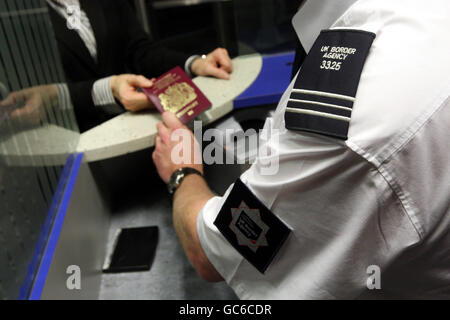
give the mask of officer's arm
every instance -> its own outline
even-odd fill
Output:
[[[207,281],[214,282],[224,281],[223,279],[210,262],[207,257],[201,246],[196,227],[197,219],[199,213],[204,206],[213,196],[213,195],[203,178],[197,175],[191,175],[186,177],[181,185],[175,194],[174,203],[173,217],[175,229],[179,238],[190,261],[201,277]]]
[[[173,217],[175,229],[179,238],[190,261],[197,270],[200,276],[208,281],[222,281],[221,277],[210,262],[207,257],[201,246],[197,231],[197,218],[201,210],[208,201],[214,196],[201,176],[194,175],[190,175],[184,179],[174,195],[173,212]],[[184,126],[174,114],[165,111],[162,117],[162,122],[157,125],[158,133],[155,144],[155,150],[153,154],[153,159],[160,176],[165,183],[168,183],[171,176],[177,169],[185,167],[190,167],[198,171],[203,172],[203,165],[194,163],[195,153],[201,153],[199,146],[195,147],[195,139],[193,133]],[[173,161],[172,156],[174,148],[182,146],[183,152],[187,152],[193,157],[190,160],[181,164],[177,164]],[[177,138],[173,139],[175,132],[180,132],[180,130],[184,133],[188,143],[180,143]],[[197,154],[198,158],[201,159],[201,154]],[[191,147],[191,152],[187,151]]]

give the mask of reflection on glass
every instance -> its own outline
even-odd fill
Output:
[[[41,0],[1,0],[0,5],[0,299],[8,299],[27,298],[30,292],[56,209],[54,205],[55,192],[60,184],[62,170],[69,156],[75,152],[79,136],[72,105],[64,77],[45,1]]]
[[[64,119],[70,117],[73,112],[72,105],[66,84],[53,84],[33,87],[10,93],[0,100],[0,154],[7,165],[62,165],[66,162],[67,156],[75,150],[79,135],[78,131],[64,126]]]

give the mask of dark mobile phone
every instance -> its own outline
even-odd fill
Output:
[[[158,242],[159,234],[159,230],[157,226],[153,226],[149,227],[129,228],[119,229],[116,233],[112,252],[107,258],[104,265],[103,270],[104,273],[117,273],[128,272],[147,271],[151,268],[154,258]]]

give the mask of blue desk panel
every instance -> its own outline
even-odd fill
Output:
[[[289,52],[272,55],[263,56],[263,64],[262,69],[258,77],[252,85],[242,94],[234,100],[234,108],[237,109],[267,104],[278,103],[282,95],[289,85],[291,78],[293,64],[295,57],[295,52]]]

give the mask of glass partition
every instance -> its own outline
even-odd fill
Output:
[[[65,80],[45,0],[0,0],[0,7],[0,299],[26,299],[31,289],[52,222],[57,209],[57,190],[61,191],[61,176],[68,157],[76,151],[79,134],[68,89]]]

